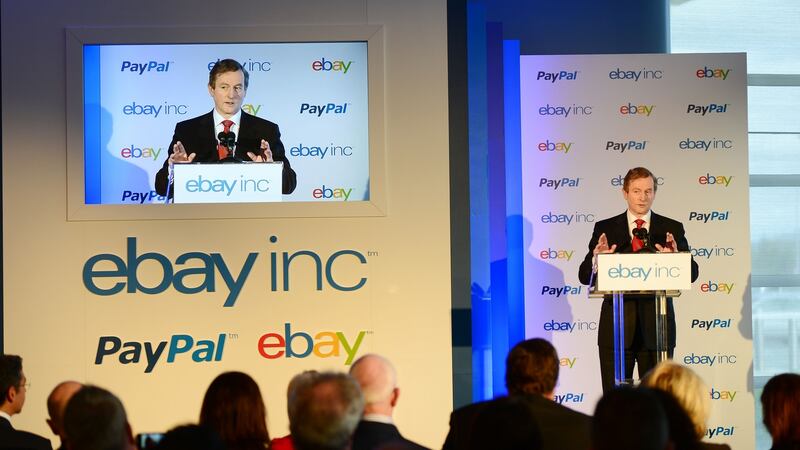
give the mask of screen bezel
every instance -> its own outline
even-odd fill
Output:
[[[386,215],[386,155],[384,105],[384,54],[383,27],[378,25],[310,26],[271,26],[260,27],[86,28],[67,28],[66,35],[67,202],[67,221],[76,221],[195,219],[315,217],[365,217]],[[213,44],[313,42],[367,42],[369,116],[369,172],[370,196],[368,201],[346,202],[283,202],[279,203],[106,205],[85,203],[83,49],[84,45],[209,44],[208,36],[218,36]]]

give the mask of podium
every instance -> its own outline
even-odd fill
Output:
[[[632,384],[632,380],[625,378],[625,355],[624,294],[631,294],[651,296],[655,298],[655,333],[657,362],[668,359],[667,298],[680,296],[680,290],[691,290],[691,256],[689,252],[671,253],[597,254],[597,279],[596,288],[589,293],[590,298],[603,298],[609,294],[612,298],[613,312],[615,385]]]
[[[282,176],[283,162],[264,163],[242,162],[234,164],[228,163],[174,164],[172,170],[174,197],[174,203],[243,203],[280,202],[282,198]]]

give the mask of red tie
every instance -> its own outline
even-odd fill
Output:
[[[643,241],[639,238],[634,235],[631,243],[633,252],[637,252],[642,249],[644,245]],[[641,229],[645,221],[641,219],[637,219],[634,221],[636,225],[636,230]]]
[[[219,160],[223,160],[229,156],[230,151],[227,147],[222,145],[223,144],[218,144],[218,152]],[[221,121],[224,128],[223,133],[229,133],[232,126],[235,123],[228,119]]]

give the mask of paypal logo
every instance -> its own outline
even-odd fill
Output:
[[[300,114],[306,114],[321,117],[328,114],[339,115],[346,114],[349,103],[343,103],[339,104],[335,103],[320,104],[318,105],[307,103],[302,103],[300,107]]]
[[[707,212],[693,211],[689,213],[689,221],[697,221],[705,223],[717,221],[727,221],[729,218],[730,211],[719,211]]]
[[[164,202],[166,200],[166,196],[161,196],[154,190],[139,192],[127,190],[124,190],[121,200],[122,202],[126,202],[144,204],[145,202],[150,203],[154,200],[156,200],[160,202]]]
[[[631,140],[629,141],[620,142],[612,141],[607,141],[605,149],[608,151],[617,151],[623,153],[627,150],[644,151],[648,142],[647,140],[639,141]]]
[[[704,330],[709,331],[713,329],[730,328],[732,319],[724,319],[716,318],[708,320],[694,319],[691,322],[691,328],[706,329]]]
[[[118,336],[101,336],[98,343],[94,364],[101,365],[106,357],[118,354],[118,360],[122,365],[145,363],[144,373],[151,373],[161,358],[167,348],[166,364],[174,363],[183,354],[191,353],[191,360],[196,363],[209,362],[218,362],[222,360],[226,338],[226,333],[220,333],[213,339],[203,339],[197,340],[188,334],[177,334],[172,336],[167,340],[161,341],[157,343],[149,342],[130,341],[124,342]]]
[[[584,393],[567,393],[559,395],[559,394],[554,395],[554,399],[558,404],[570,403],[575,404],[584,402]]]
[[[175,63],[172,61],[159,62],[153,60],[139,63],[126,60],[122,62],[120,72],[128,71],[133,73],[137,73],[141,76],[146,72],[168,72],[171,64]]]
[[[563,295],[579,295],[582,290],[582,286],[572,286],[568,285],[552,287],[544,284],[541,291],[541,295],[555,296],[557,298]]]
[[[733,436],[735,431],[735,426],[725,427],[727,426],[719,426],[715,428],[708,428],[705,436],[711,439],[715,437],[722,436]]]
[[[565,177],[564,178],[558,179],[540,178],[539,187],[551,188],[556,191],[558,188],[573,187],[578,187],[581,179],[580,177],[573,178]]]
[[[550,81],[552,83],[563,80],[570,81],[575,80],[577,77],[578,71],[568,71],[552,72],[539,71],[536,80]]]
[[[722,104],[718,104],[713,103],[706,105],[701,105],[689,104],[687,107],[687,114],[697,114],[703,116],[710,114],[719,114],[726,113],[729,105],[728,103]]]

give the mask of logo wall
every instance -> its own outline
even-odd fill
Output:
[[[578,268],[590,250],[587,245],[595,227],[601,220],[620,215],[628,207],[623,197],[624,177],[628,169],[641,165],[654,171],[657,188],[652,211],[682,222],[691,254],[700,266],[700,278],[674,302],[677,325],[675,360],[694,369],[709,384],[714,407],[707,435],[714,441],[737,443],[743,448],[753,448],[753,400],[743,396],[752,356],[750,338],[743,333],[750,318],[748,281],[750,258],[748,219],[746,88],[744,54],[638,55],[520,56],[522,195],[524,220],[531,231],[524,250],[526,337],[542,336],[552,341],[560,354],[582,361],[580,369],[562,370],[557,391],[559,402],[590,414],[601,394],[597,348],[598,318],[603,299],[588,298],[589,288],[577,283]],[[665,266],[651,271],[616,270],[615,276],[641,279],[673,275]]]

